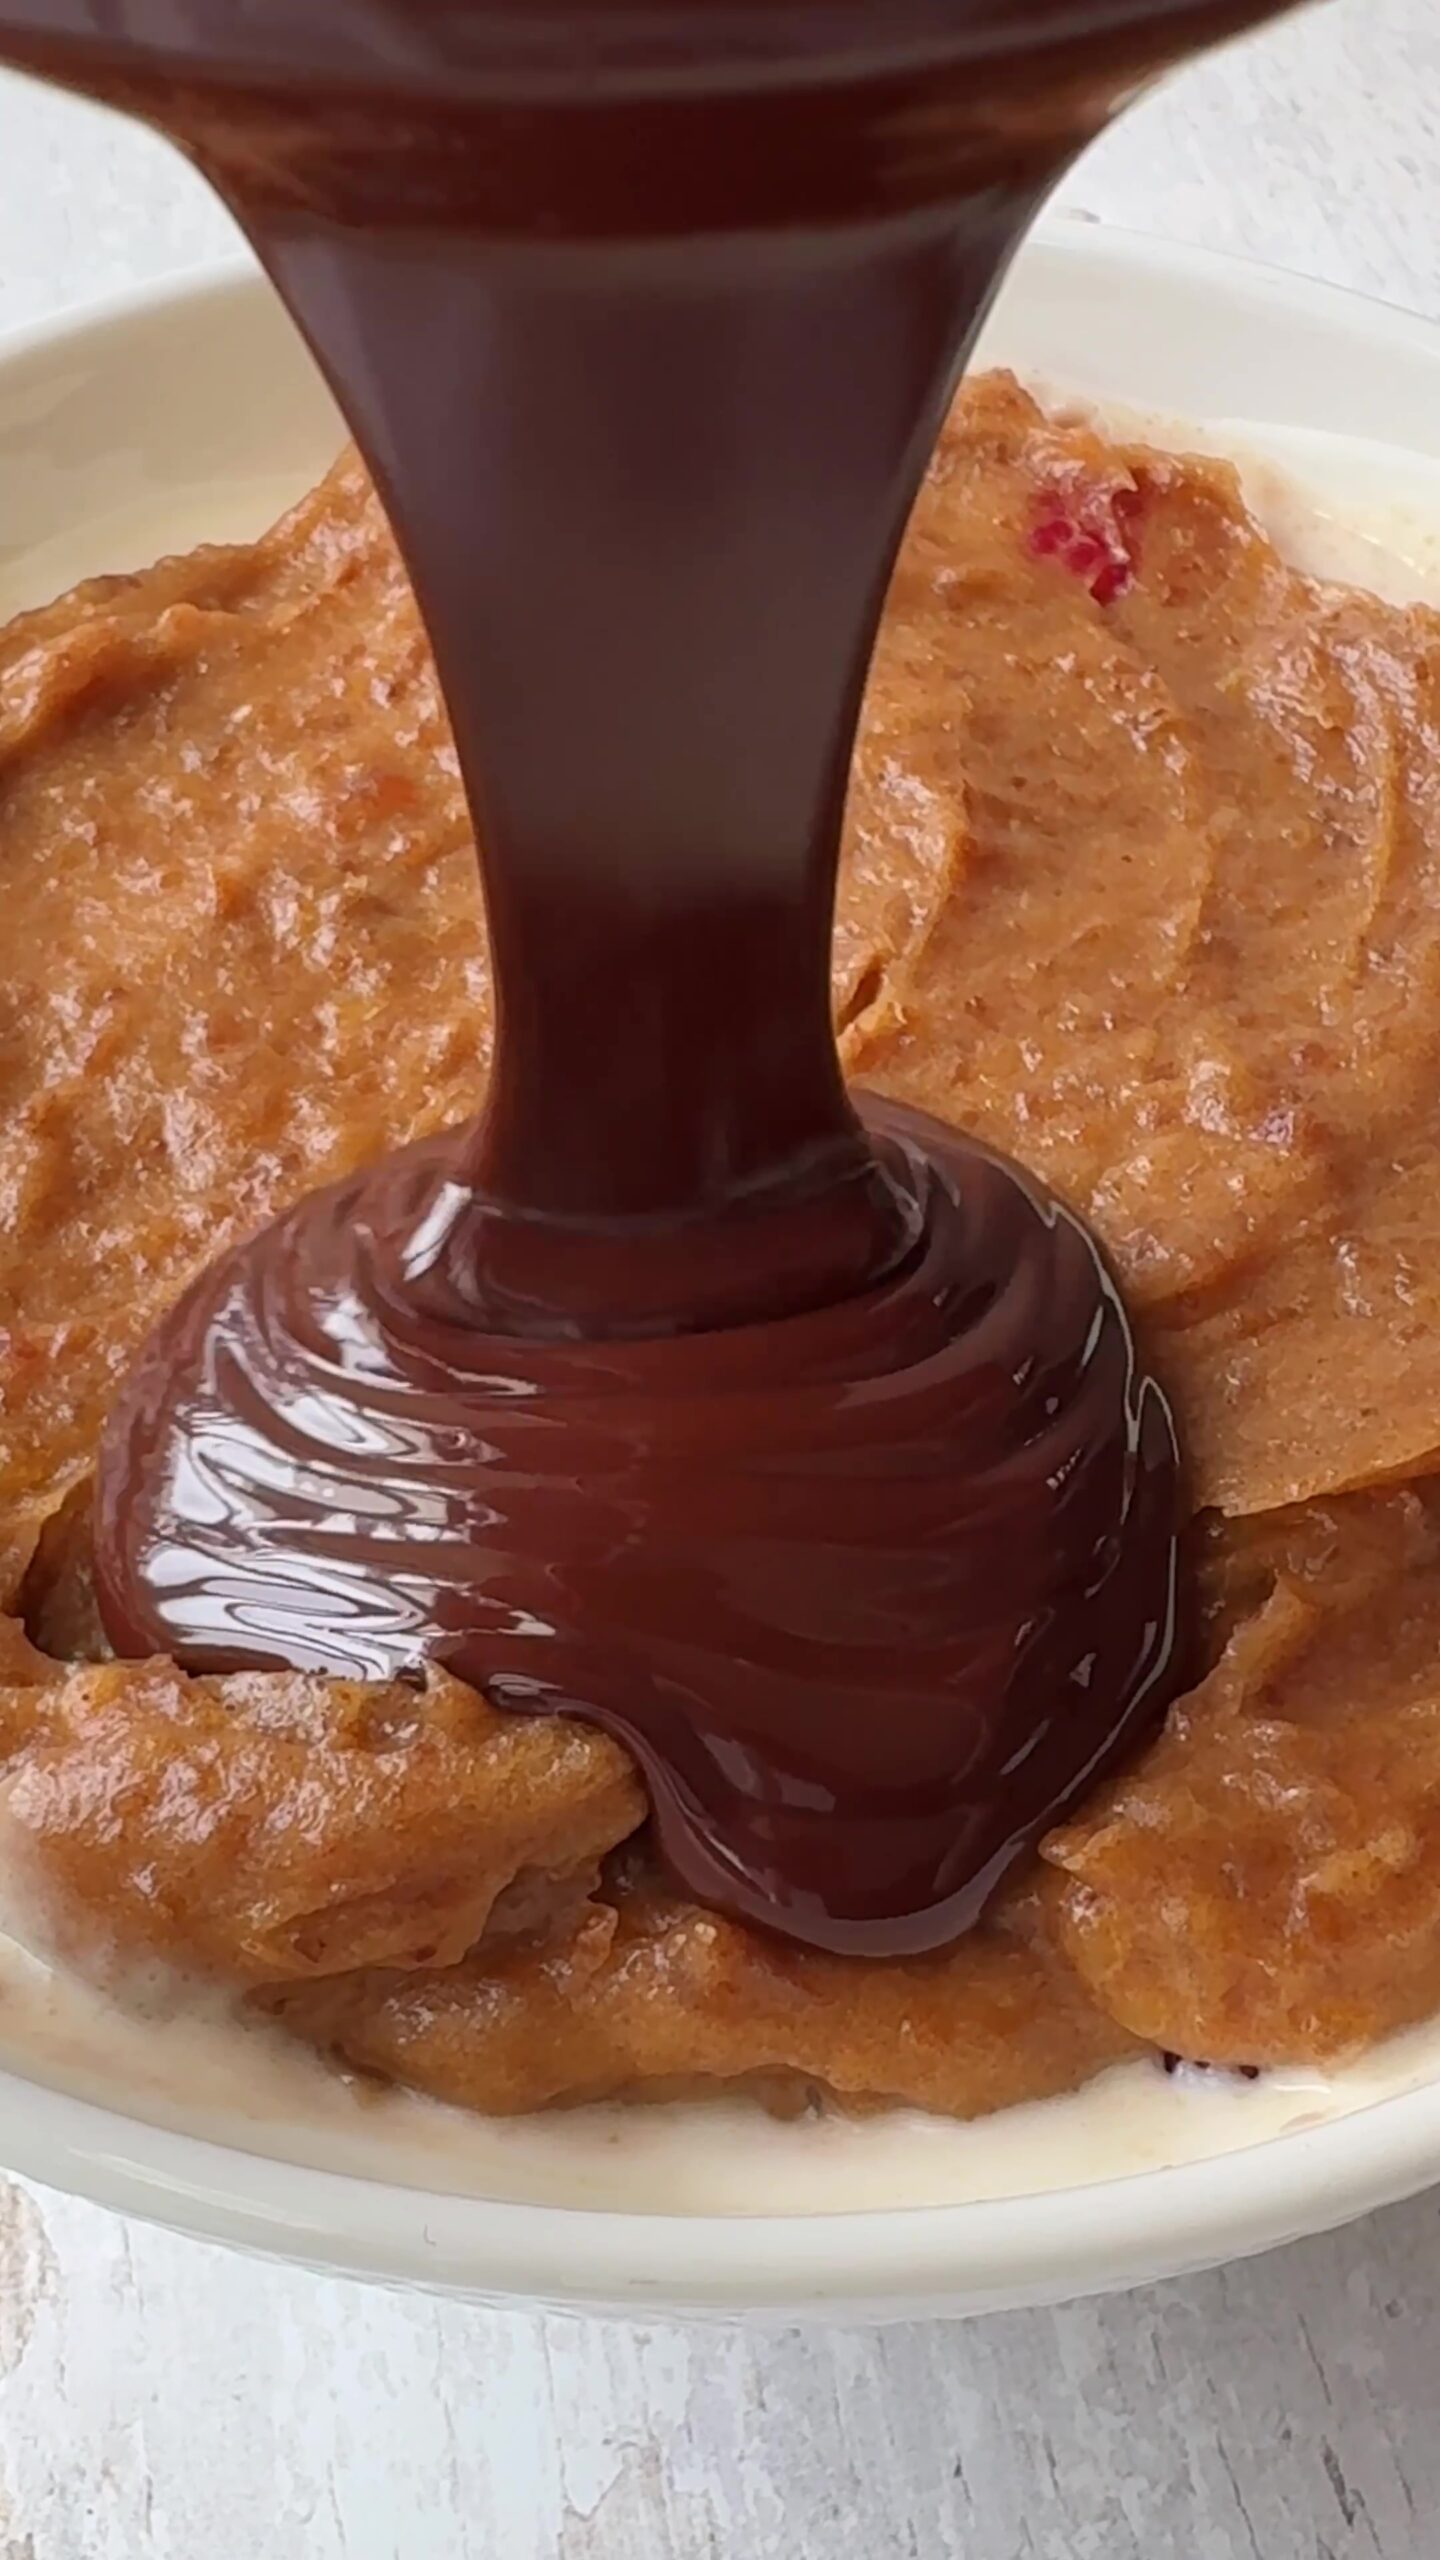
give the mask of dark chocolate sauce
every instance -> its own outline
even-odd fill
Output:
[[[206,1275],[152,1341],[120,1402],[101,1482],[106,1618],[123,1651],[163,1649],[200,1662],[291,1664],[376,1678],[430,1654],[483,1684],[498,1704],[591,1714],[628,1742],[644,1769],[667,1858],[699,1896],[838,1950],[904,1952],[944,1943],[968,1924],[1012,1859],[1168,1695],[1175,1621],[1175,1457],[1167,1408],[1137,1370],[1123,1311],[1083,1228],[1015,1170],[932,1122],[877,1106],[869,1115],[913,1234],[885,1277],[820,1309],[712,1330],[545,1344],[476,1327],[472,1135],[429,1141],[314,1198]]]
[[[1059,168],[1145,72],[1271,10],[1257,0],[291,0],[0,0],[0,50],[146,114],[182,142],[232,203],[330,375],[390,507],[433,639],[477,820],[499,999],[498,1049],[484,1117],[305,1202],[202,1279],[156,1333],[119,1400],[101,1459],[97,1564],[106,1622],[121,1652],[166,1651],[193,1668],[289,1665],[382,1678],[440,1659],[513,1709],[590,1715],[630,1743],[650,1782],[664,1854],[695,1894],[812,1943],[872,1955],[941,1945],[970,1923],[1013,1859],[1160,1711],[1177,1686],[1175,1437],[1098,1251],[1076,1220],[1019,1171],[929,1121],[846,1097],[829,1022],[829,934],[842,809],[861,690],[897,541],[966,348],[1014,243]]]

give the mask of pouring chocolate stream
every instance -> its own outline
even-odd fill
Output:
[[[1172,1424],[1094,1240],[1041,1186],[953,1130],[846,1095],[829,1017],[829,936],[843,804],[864,679],[894,552],[959,368],[1010,251],[1058,170],[1145,73],[1269,9],[1157,0],[698,0],[486,7],[445,0],[0,0],[0,52],[141,112],[180,141],[231,202],[328,372],[387,501],[435,649],[476,822],[498,992],[497,1053],[483,1116],[306,1200],[199,1280],[146,1345],[110,1420],[97,1495],[98,1588],[116,1648],[205,1668],[294,1666],[385,1679],[438,1659],[516,1711],[590,1715],[626,1741],[646,1772],[663,1855],[696,1896],[820,1946],[875,1956],[945,1944],[972,1922],[1014,1859],[1158,1716],[1184,1680],[1176,1549],[1183,1508]]]

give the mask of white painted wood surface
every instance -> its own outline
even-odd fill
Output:
[[[711,2560],[1351,2560],[1434,2560],[1440,2538],[1440,2194],[1257,2264],[1097,2306],[877,2334],[639,2331],[464,2309],[363,2290],[229,2257],[15,2185],[0,2186],[0,2560]],[[1313,17],[1178,81],[1090,156],[1064,192],[1074,210],[1254,254],[1440,314],[1440,8],[1435,0],[1335,0]],[[227,240],[225,221],[158,146],[73,105],[0,83],[0,326],[208,255]]]

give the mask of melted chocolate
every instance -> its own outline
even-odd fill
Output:
[[[1026,1177],[953,1132],[846,1096],[829,1023],[828,942],[843,799],[864,677],[896,543],[966,348],[1014,243],[1057,170],[1147,69],[1268,12],[1263,0],[510,0],[0,0],[0,49],[145,112],[184,144],[232,202],[330,374],[389,504],[433,639],[477,822],[499,998],[498,1050],[484,1118],[305,1202],[202,1279],[156,1333],[120,1398],[101,1459],[97,1561],[106,1622],[122,1652],[163,1649],[194,1669],[288,1664],[380,1678],[440,1658],[514,1709],[589,1715],[624,1737],[646,1769],[665,1855],[695,1894],[819,1944],[873,1955],[942,1944],[971,1922],[1009,1863],[1175,1694],[1178,1483],[1173,1431],[1098,1252],[1077,1221]]]
[[[501,1705],[593,1715],[630,1745],[647,1776],[665,1854],[698,1895],[832,1949],[902,1953],[943,1943],[969,1924],[1008,1865],[1167,1695],[1175,1627],[1174,1440],[1162,1398],[1138,1372],[1119,1299],[1081,1225],[1013,1168],[932,1122],[876,1105],[869,1114],[912,1234],[884,1279],[818,1310],[719,1330],[557,1344],[476,1329],[474,1212],[465,1133],[425,1143],[312,1199],[203,1277],[147,1349],[120,1402],[101,1484],[105,1616],[123,1650],[382,1677],[430,1655],[479,1684]]]

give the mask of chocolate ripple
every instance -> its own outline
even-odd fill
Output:
[[[837,1302],[770,1320],[627,1338],[537,1339],[476,1324],[476,1243],[487,1215],[465,1175],[474,1134],[450,1131],[312,1197],[206,1273],[160,1325],[122,1393],[102,1452],[98,1581],[107,1628],[121,1653],[166,1652],[193,1670],[294,1668],[378,1681],[441,1663],[510,1710],[589,1717],[625,1743],[643,1768],[664,1859],[697,1898],[833,1951],[882,1955],[943,1946],[972,1924],[1013,1862],[1154,1719],[1176,1686],[1177,1447],[1164,1396],[1141,1366],[1114,1282],[1093,1239],[1066,1208],[1012,1164],[918,1114],[872,1103],[865,1115],[897,1206],[895,1260],[880,1282]]]

